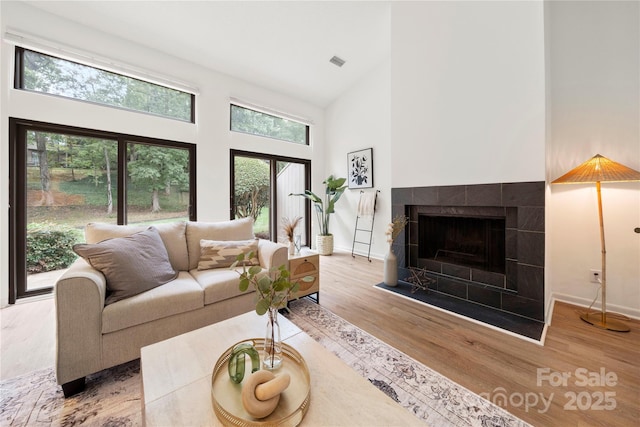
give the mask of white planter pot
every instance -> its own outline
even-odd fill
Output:
[[[319,255],[331,255],[333,252],[333,235],[316,235],[316,245]]]

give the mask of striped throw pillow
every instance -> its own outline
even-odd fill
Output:
[[[201,253],[197,268],[199,270],[205,270],[209,269],[229,267],[237,260],[237,256],[243,252],[246,256],[249,252],[253,252],[253,256],[250,260],[245,258],[245,265],[259,265],[258,254],[258,239],[235,241],[222,241],[206,240],[202,239],[200,242]]]

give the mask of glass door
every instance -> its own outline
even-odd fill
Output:
[[[303,193],[306,187],[306,180],[307,168],[305,164],[285,161],[276,161],[276,172],[277,194],[276,200],[278,217],[276,218],[279,242],[287,242],[287,236],[285,236],[283,228],[284,223],[297,224],[293,231],[294,239],[294,243],[298,246],[309,246],[308,237],[306,231],[306,225],[309,224],[307,213],[307,206],[306,199],[301,197],[290,197],[289,194],[298,194]]]
[[[251,216],[254,218],[254,233],[258,237],[284,243],[288,242],[282,226],[287,222],[297,221],[297,225],[294,230],[294,237],[298,237],[297,243],[302,246],[308,246],[310,230],[309,213],[309,208],[304,199],[299,197],[289,197],[293,193],[302,193],[310,184],[310,161],[301,159],[295,159],[278,156],[232,150],[231,193],[232,197],[231,208],[232,218],[239,218]]]
[[[26,294],[49,288],[76,258],[72,245],[83,240],[83,228],[90,221],[117,223],[117,196],[118,182],[117,159],[117,141],[34,130],[27,130],[25,135],[26,153],[23,166],[26,174]]]
[[[9,303],[14,303],[17,299],[51,292],[53,286],[59,277],[77,258],[72,248],[74,244],[84,241],[84,227],[90,222],[118,224],[137,223],[152,223],[181,220],[196,220],[195,145],[31,121],[10,118],[10,150],[9,271]]]

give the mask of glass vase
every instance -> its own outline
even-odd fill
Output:
[[[398,275],[397,262],[397,258],[390,247],[387,253],[384,258],[384,285],[393,287],[397,286]]]
[[[300,253],[301,249],[301,236],[302,235],[298,234],[294,236],[295,253],[298,254]]]
[[[263,353],[263,367],[268,370],[274,370],[279,368],[282,363],[282,347],[280,331],[280,327],[278,321],[278,308],[272,307],[267,311],[268,317],[265,341],[265,345]]]

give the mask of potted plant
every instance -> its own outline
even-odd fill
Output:
[[[305,190],[305,192],[291,195],[301,196],[305,197],[314,203],[320,231],[316,238],[316,244],[319,255],[331,255],[333,252],[333,236],[329,231],[329,225],[330,215],[335,212],[335,204],[340,198],[348,186],[344,185],[346,178],[335,178],[331,174],[323,183],[325,186],[325,194],[324,199],[318,196],[309,190]]]
[[[258,265],[248,265],[245,261],[253,258],[254,254],[251,252],[247,254],[240,254],[230,268],[231,269],[241,266],[239,289],[244,293],[252,285],[257,293],[256,313],[261,316],[268,313],[267,326],[263,358],[263,365],[266,369],[274,370],[280,367],[282,363],[282,345],[280,335],[280,329],[278,321],[278,311],[286,307],[291,295],[295,295],[299,288],[299,282],[290,282],[290,273],[286,266],[272,267],[266,272]],[[313,276],[305,276],[301,280],[307,282],[314,280]]]

